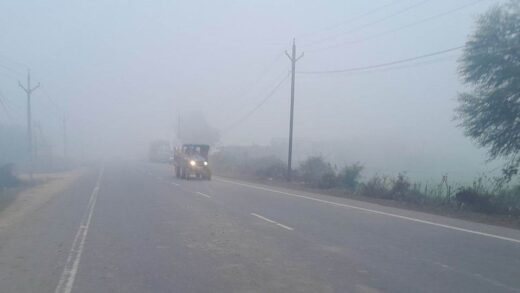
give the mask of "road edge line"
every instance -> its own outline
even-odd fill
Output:
[[[94,188],[92,192],[86,209],[78,230],[76,234],[63,271],[54,293],[70,293],[74,284],[75,278],[77,274],[81,257],[91,221],[95,205],[97,201],[98,193],[99,195],[100,184],[104,171],[104,165],[100,171]]]
[[[255,189],[262,190],[285,195],[302,198],[318,202],[329,204],[335,206],[343,207],[375,214],[377,214],[409,221],[419,223],[440,227],[461,232],[507,241],[515,243],[520,244],[520,239],[518,239],[487,233],[458,227],[415,218],[381,211],[360,207],[352,205],[339,203],[320,199],[298,194],[286,192],[278,190],[254,185],[237,182],[229,180],[223,179],[218,178],[217,181],[243,186]]]

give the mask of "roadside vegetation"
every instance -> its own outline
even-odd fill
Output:
[[[337,168],[320,156],[312,156],[301,162],[294,171],[292,185],[312,190],[324,191],[331,194],[347,197],[353,196],[399,202],[424,207],[433,207],[437,209],[453,211],[470,211],[483,214],[520,218],[520,184],[504,184],[500,177],[496,178],[482,177],[475,179],[473,183],[468,185],[456,185],[448,184],[447,176],[441,176],[438,183],[429,183],[413,182],[404,172],[392,176],[382,175],[375,175],[368,178],[363,178],[363,167],[360,163],[350,164]],[[216,174],[240,178],[284,183],[286,179],[286,163],[273,156],[243,159],[238,158],[231,153],[221,152],[214,154],[212,158],[213,169]]]

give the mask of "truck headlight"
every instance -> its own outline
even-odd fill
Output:
[[[191,166],[195,166],[196,164],[197,163],[193,160],[191,160],[190,163]]]
[[[208,162],[206,161],[204,161],[204,166],[207,166],[208,164]]]

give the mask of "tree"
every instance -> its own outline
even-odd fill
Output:
[[[358,163],[356,163],[352,165],[347,165],[343,167],[338,176],[341,184],[348,189],[353,190],[355,190],[358,186],[361,175],[362,169],[363,171],[363,166]]]
[[[471,87],[473,91],[460,94],[458,100],[457,117],[467,136],[475,140],[478,145],[488,149],[490,159],[505,158],[508,162],[504,168],[504,176],[508,181],[518,172],[520,145],[520,1],[512,0],[506,4],[496,5],[478,18],[475,32],[471,35],[466,44],[463,55],[459,61],[459,70],[465,84]]]

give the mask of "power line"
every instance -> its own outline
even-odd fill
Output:
[[[0,64],[0,68],[2,68],[12,73],[17,75],[16,79],[17,78],[21,76],[23,76],[23,74],[21,72],[10,67],[2,64]]]
[[[253,88],[265,77],[265,75],[269,73],[273,67],[273,65],[277,63],[278,60],[282,57],[284,52],[280,50],[280,52],[276,54],[272,61],[267,64],[263,68],[260,72],[259,74],[254,81],[250,83],[245,87],[235,92],[234,96],[244,96],[250,93]]]
[[[8,108],[7,107],[5,99],[6,101],[6,99],[1,90],[0,92],[0,105],[4,111],[8,119],[12,121],[12,117]]]
[[[50,102],[57,112],[58,114],[63,115],[64,115],[64,111],[63,110],[51,97],[46,90],[44,86],[42,86],[41,89],[44,97]]]
[[[398,11],[394,13],[363,25],[359,26],[353,28],[339,33],[331,36],[320,39],[310,43],[310,45],[311,45],[324,42],[329,40],[334,39],[340,36],[352,33],[380,23],[399,15],[403,14],[413,9],[425,4],[431,0],[423,0]]]
[[[447,49],[426,54],[418,56],[407,58],[389,62],[359,67],[355,67],[343,69],[333,70],[308,71],[299,71],[296,73],[303,74],[328,74],[343,73],[363,71],[395,65],[414,61],[435,56],[440,55],[459,50],[465,48],[464,44],[463,46],[459,46]]]
[[[289,75],[288,73],[281,81],[277,83],[273,89],[253,108],[243,116],[239,119],[233,123],[222,132],[226,133],[233,129],[240,124],[246,120],[251,116],[269,100],[279,89],[288,79]]]
[[[437,63],[451,59],[455,57],[457,57],[457,55],[451,55],[449,56],[445,56],[437,58],[431,60],[423,61],[415,63],[402,65],[398,66],[391,66],[389,67],[372,69],[360,72],[352,72],[355,74],[362,73],[383,72],[399,70],[411,68],[415,68],[421,66]]]
[[[366,12],[355,16],[351,18],[335,24],[327,26],[317,30],[310,32],[301,34],[296,36],[296,38],[299,38],[304,37],[325,31],[330,30],[332,30],[343,25],[354,22],[356,20],[370,15],[380,11],[381,10],[389,7],[403,1],[404,0],[395,0],[391,2],[381,6],[379,6],[370,10]]]
[[[427,65],[441,62],[446,61],[455,57],[457,57],[456,55],[453,55],[449,56],[445,56],[437,58],[430,60],[413,63],[396,66],[392,66],[379,68],[369,69],[361,71],[356,71],[344,73],[346,75],[356,75],[363,74],[378,73],[392,71],[405,70],[403,69],[415,68]]]
[[[22,62],[18,61],[15,60],[10,57],[7,56],[3,54],[0,54],[0,58],[2,58],[7,61],[20,67],[22,67],[26,70],[30,69],[28,68],[30,67],[26,64]]]
[[[470,7],[481,3],[488,0],[477,0],[479,1],[474,1],[466,4],[438,14],[428,17],[422,19],[399,27],[381,32],[367,37],[352,41],[338,44],[322,48],[314,49],[315,50],[308,50],[312,52],[317,52],[336,48],[341,47],[347,45],[351,45],[360,43],[364,41],[375,39],[391,33],[397,32],[435,19],[451,14]]]
[[[386,67],[391,66],[397,64],[405,63],[426,58],[444,54],[466,48],[466,44],[461,46],[453,47],[447,49],[426,54],[418,56],[407,58],[389,62],[366,66],[335,70],[308,71],[299,71],[296,73],[303,74],[327,74],[342,73],[357,72]],[[510,50],[516,49],[520,49],[520,46],[515,46],[511,47],[497,50],[493,51],[496,53],[501,52],[506,52]],[[483,51],[479,53],[487,53],[491,47],[485,46],[480,46],[476,48]]]
[[[7,77],[16,81],[20,78],[16,76],[6,72],[0,72],[0,75]]]

